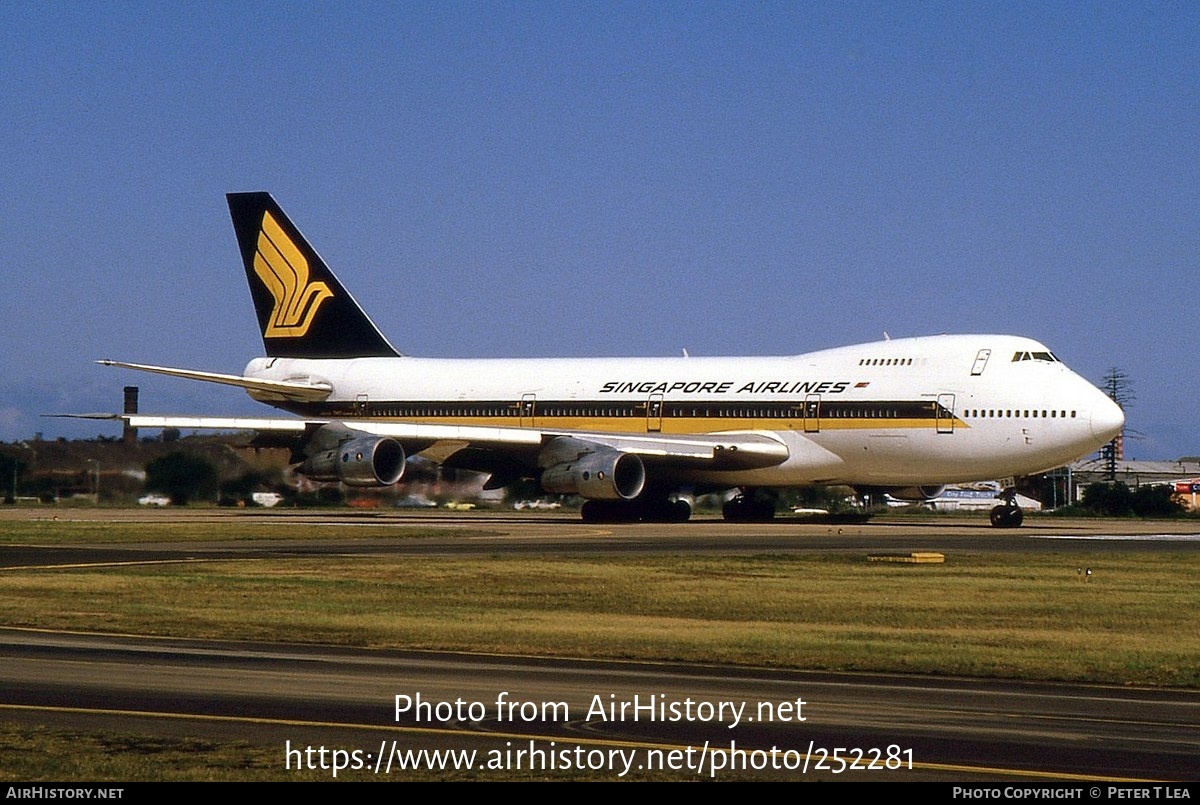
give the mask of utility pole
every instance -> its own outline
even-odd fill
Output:
[[[1131,389],[1131,382],[1127,374],[1117,367],[1112,367],[1105,376],[1101,385],[1106,394],[1123,409],[1136,398]],[[1100,451],[1104,463],[1105,475],[1109,482],[1115,482],[1117,475],[1117,462],[1123,459],[1123,431],[1118,434],[1107,444]]]
[[[98,505],[100,498],[100,462],[96,459],[86,459],[86,463],[91,463],[95,465],[94,484],[94,502]]]

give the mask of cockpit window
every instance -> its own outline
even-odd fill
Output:
[[[1057,358],[1053,353],[1045,351],[1034,352],[1024,351],[1019,351],[1014,354],[1012,361],[1014,362],[1035,360],[1046,362],[1058,362]]]

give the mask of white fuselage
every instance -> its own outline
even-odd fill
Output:
[[[685,483],[760,486],[835,483],[878,486],[953,483],[1025,475],[1057,467],[1097,449],[1116,435],[1125,421],[1121,410],[1107,396],[1055,358],[1045,346],[1028,338],[999,335],[949,335],[884,341],[784,357],[728,358],[453,359],[389,358],[325,359],[257,358],[246,367],[246,377],[327,384],[333,390],[323,402],[299,403],[251,392],[257,399],[311,417],[536,429],[548,433],[685,434],[763,433],[787,446],[788,458],[776,466],[732,472],[690,468],[673,474]]]

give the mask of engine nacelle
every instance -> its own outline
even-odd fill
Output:
[[[364,436],[345,440],[333,447],[316,451],[298,468],[300,472],[316,481],[339,481],[350,486],[363,487],[391,486],[399,481],[405,469],[406,459],[403,447],[394,439]]]
[[[886,489],[886,493],[895,499],[910,502],[924,502],[932,500],[940,496],[945,490],[945,485],[937,486],[924,485],[922,486]]]
[[[545,467],[541,479],[541,485],[545,491],[557,494],[574,494],[592,500],[630,500],[641,494],[645,484],[645,471],[643,463],[637,455],[594,445],[587,445],[573,458]],[[564,445],[560,444],[545,456],[558,457]],[[563,440],[573,442],[577,440]]]

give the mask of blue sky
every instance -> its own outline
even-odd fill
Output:
[[[676,355],[786,354],[880,338],[947,332],[1006,332],[1036,337],[1095,383],[1118,366],[1134,384],[1126,455],[1145,459],[1200,455],[1195,338],[1200,216],[1200,3],[479,3],[10,3],[0,4],[0,188],[0,260],[7,276],[0,300],[0,440],[116,433],[118,428],[41,419],[42,412],[117,410],[123,384],[138,383],[146,412],[267,413],[238,391],[102,368],[91,362],[104,357],[237,373],[262,350],[223,197],[230,190],[270,190],[400,350],[423,356]]]

